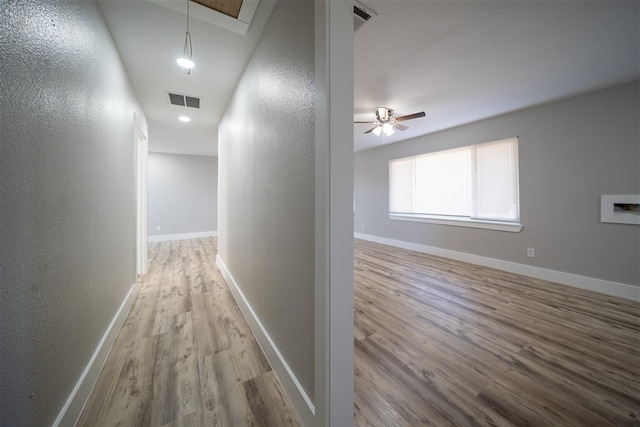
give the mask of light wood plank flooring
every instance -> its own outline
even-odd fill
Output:
[[[610,297],[487,268],[358,240],[355,244],[355,424],[359,426],[472,426],[636,426],[640,403],[640,305],[636,302]]]
[[[215,265],[216,238],[155,243],[150,245],[150,271],[139,285],[139,292],[76,426],[301,426],[300,422]]]
[[[634,426],[640,408],[640,304],[473,265],[358,240],[355,247],[355,426],[483,425],[510,426]],[[284,426],[301,424],[245,322],[215,265],[216,239],[155,243],[150,246],[150,271],[140,285],[139,292],[77,426]]]

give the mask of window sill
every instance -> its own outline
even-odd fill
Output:
[[[456,218],[443,216],[408,214],[389,214],[389,218],[392,220],[429,223],[454,226],[497,230],[511,232],[520,232],[524,226],[519,223],[514,223],[497,221],[479,220],[467,218]]]

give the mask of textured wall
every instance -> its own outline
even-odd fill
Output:
[[[308,395],[312,397],[314,392],[314,101],[314,17],[313,0],[285,1],[277,4],[220,126],[219,137],[219,254]]]
[[[97,5],[92,1],[52,0],[2,1],[0,16],[1,145],[0,150],[0,236],[1,322],[0,337],[1,369],[0,426],[40,426],[51,425],[73,388],[134,281],[134,111],[146,133],[146,123]]]
[[[160,235],[212,231],[217,230],[217,194],[218,168],[217,157],[184,155],[156,153],[150,152],[148,160],[148,235]],[[156,231],[157,226],[161,227],[161,231]]]
[[[403,142],[357,153],[355,165],[355,186],[356,212],[354,226],[358,232],[490,257],[590,277],[639,286],[640,230],[637,225],[600,223],[600,194],[638,194],[640,182],[638,163],[640,159],[639,128],[639,88],[638,81],[489,119]],[[522,232],[515,233],[428,224],[388,220],[388,160],[502,138],[519,135],[520,192]],[[536,258],[526,258],[526,247],[536,248]]]

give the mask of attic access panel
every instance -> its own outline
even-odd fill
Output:
[[[243,0],[191,0],[199,4],[224,14],[237,19],[239,15]]]
[[[250,24],[251,23],[260,0],[189,0],[191,4],[191,17],[241,35],[246,35]],[[168,8],[182,14],[186,14],[186,8],[183,0],[147,0],[155,3],[160,6]],[[239,7],[239,11],[234,10]]]

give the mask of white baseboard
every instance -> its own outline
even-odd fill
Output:
[[[584,276],[522,264],[456,251],[409,242],[360,233],[354,233],[355,238],[361,239],[415,251],[498,269],[509,272],[549,281],[613,296],[637,301],[640,300],[640,287]]]
[[[209,237],[217,237],[217,231],[205,231],[201,232],[181,233],[176,234],[158,235],[148,235],[148,242],[156,242],[178,240],[191,239]]]
[[[304,426],[311,426],[315,425],[315,410],[314,406],[280,352],[252,308],[221,258],[217,256],[217,265],[221,272],[252,331],[285,391],[292,403]]]
[[[52,427],[65,426],[74,426],[84,407],[99,375],[114,342],[134,301],[137,294],[137,283],[134,283],[126,296],[107,329],[88,363],[60,412],[54,422]]]

